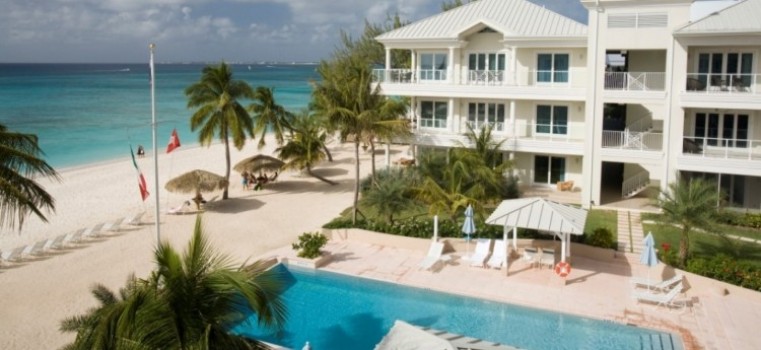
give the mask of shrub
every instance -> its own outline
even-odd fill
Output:
[[[317,232],[312,233],[306,232],[299,236],[299,243],[292,243],[292,248],[298,251],[297,256],[302,258],[313,259],[319,257],[321,254],[320,250],[328,241],[327,237]]]
[[[723,210],[718,212],[716,216],[716,220],[721,223],[737,226],[741,226],[755,228],[761,228],[761,213],[741,213],[729,210]]]
[[[617,249],[617,242],[612,233],[609,229],[601,227],[596,229],[584,239],[584,243],[593,246],[602,248]]]
[[[757,291],[761,291],[761,269],[754,265],[746,262],[739,262],[732,258],[726,255],[720,254],[709,259],[701,258],[693,258],[689,260],[686,269],[687,271],[707,277],[715,279],[739,286]]]

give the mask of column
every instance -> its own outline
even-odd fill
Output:
[[[456,121],[455,120],[455,112],[454,108],[455,104],[454,102],[454,98],[449,98],[448,103],[448,124],[451,122],[451,125],[448,125],[447,129],[448,130],[456,133],[459,128]]]
[[[454,56],[455,48],[453,47],[449,47],[448,57],[447,58],[448,62],[447,67],[447,80],[450,84],[454,84],[455,80],[454,69]]]
[[[413,73],[412,80],[414,82],[418,80],[418,75],[417,73],[418,69],[416,61],[416,51],[414,50],[410,50],[411,58],[411,69]]]
[[[512,133],[508,136],[515,138],[517,134],[516,126],[515,121],[516,106],[516,102],[515,100],[511,100],[509,104],[509,119],[508,126],[509,124],[512,129]]]
[[[384,80],[385,82],[389,82],[390,78],[391,60],[391,49],[387,47],[385,49],[385,61]]]

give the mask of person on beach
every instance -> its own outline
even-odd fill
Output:
[[[143,158],[145,155],[145,151],[143,146],[138,144],[137,151],[138,158]]]
[[[248,177],[248,173],[244,171],[241,175],[242,190],[243,189],[245,190],[249,188],[248,185],[249,178]]]

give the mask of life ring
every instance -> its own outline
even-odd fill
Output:
[[[561,261],[561,262],[557,263],[554,269],[555,273],[559,276],[563,278],[564,278],[570,274],[571,270],[571,266],[569,263]]]

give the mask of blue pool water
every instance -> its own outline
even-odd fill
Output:
[[[234,332],[299,350],[307,340],[314,350],[341,349],[373,349],[398,319],[417,325],[429,327],[527,349],[641,349],[660,348],[649,345],[654,341],[675,342],[675,349],[681,349],[681,340],[671,334],[592,319],[473,298],[464,297],[327,272],[279,266],[289,277],[289,286],[284,295],[288,310],[288,321],[284,332],[277,334],[257,329],[254,316],[233,328]]]

